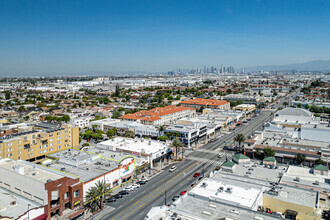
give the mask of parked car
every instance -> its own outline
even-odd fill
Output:
[[[116,198],[114,196],[108,199],[106,199],[106,201],[107,203],[116,202]]]
[[[122,195],[118,193],[119,194],[115,194],[113,197],[117,199],[124,197]]]
[[[123,190],[119,192],[119,194],[124,195],[126,195],[130,193],[126,190]]]
[[[135,188],[131,186],[127,186],[124,190],[129,191],[133,191]]]
[[[200,175],[200,173],[196,173],[192,176],[195,177],[199,177]]]
[[[137,184],[142,185],[146,184],[146,182],[141,180],[137,182]]]
[[[132,187],[136,189],[136,188],[140,188],[140,184],[135,183],[135,184],[132,185]]]
[[[181,192],[180,194],[182,197],[185,193],[186,194],[187,191],[185,190]]]
[[[178,199],[180,197],[178,196],[173,196],[172,201],[174,201]]]
[[[169,172],[172,172],[178,168],[176,166],[172,166],[169,170]]]
[[[145,177],[144,176],[139,180],[142,181],[148,182],[149,180]]]

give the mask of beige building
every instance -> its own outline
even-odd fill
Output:
[[[12,135],[8,135],[0,138],[0,158],[8,158],[16,160],[25,160],[32,161],[39,160],[45,158],[46,154],[69,148],[79,147],[79,127],[73,127],[68,124],[38,123],[40,124],[25,126],[17,128],[18,132]]]

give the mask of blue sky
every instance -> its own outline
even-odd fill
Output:
[[[4,76],[14,73],[73,73],[95,71],[115,72],[136,71],[166,71],[177,68],[195,68],[207,65],[221,66],[220,64],[242,67],[269,64],[284,64],[297,63],[315,60],[330,60],[330,1],[326,0],[221,0],[129,0],[103,1],[91,0],[87,1],[63,0],[48,1],[44,0],[0,0],[0,74]]]

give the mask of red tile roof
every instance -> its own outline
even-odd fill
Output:
[[[205,105],[219,106],[227,104],[230,102],[223,100],[207,99],[200,98],[196,98],[192,100],[186,100],[181,102],[180,104],[188,104]]]
[[[168,106],[164,107],[159,107],[149,110],[142,110],[138,112],[130,114],[127,114],[120,117],[122,119],[139,120],[139,119],[143,121],[156,121],[161,119],[160,115],[161,116],[162,116],[186,110],[195,111],[195,109],[187,107],[179,106]]]

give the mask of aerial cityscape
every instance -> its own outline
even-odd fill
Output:
[[[278,219],[311,220],[330,219],[330,43],[330,1],[323,0],[309,1],[226,0],[178,1],[66,0],[47,1],[39,0],[0,0],[0,219],[5,220],[253,220],[274,220]]]

